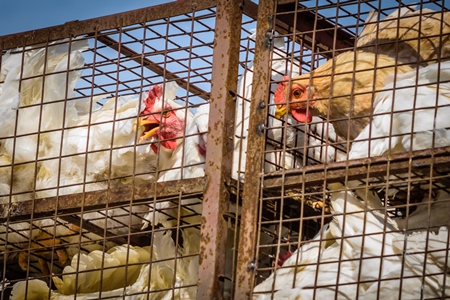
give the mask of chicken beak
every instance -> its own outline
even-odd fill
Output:
[[[277,105],[275,112],[275,117],[278,119],[282,119],[285,115],[287,110],[287,106],[285,105]]]
[[[146,140],[150,138],[154,135],[155,135],[159,128],[159,122],[154,121],[150,121],[149,122],[148,117],[140,117],[135,123],[135,128],[138,128],[139,131],[143,131],[139,138],[139,143],[141,143]]]

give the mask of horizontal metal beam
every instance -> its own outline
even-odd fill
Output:
[[[322,18],[318,18],[316,28],[314,25],[316,14],[308,10],[301,10],[305,8],[303,5],[298,5],[297,16],[297,20],[301,20],[294,24],[294,19],[295,3],[290,2],[280,4],[279,0],[277,8],[277,13],[281,13],[276,16],[275,29],[280,33],[285,35],[293,32],[293,28],[296,28],[297,34],[304,34],[304,39],[299,40],[296,36],[295,38],[296,42],[302,42],[304,46],[311,49],[313,45],[313,36],[315,39],[315,46],[327,51],[343,49],[353,48],[355,40],[355,36],[339,28],[336,28],[336,24],[330,22]],[[257,19],[257,15],[258,5],[250,0],[245,0],[244,9],[244,13],[252,18]],[[315,27],[317,30],[313,32]]]
[[[434,170],[440,167],[448,169],[448,164],[450,160],[450,146],[441,148],[422,150],[405,153],[401,153],[385,156],[352,160],[326,164],[307,166],[301,168],[275,172],[266,175],[263,184],[265,189],[281,189],[282,185],[285,189],[297,188],[301,188],[304,183],[305,187],[325,184],[325,179],[327,184],[335,182],[342,182],[344,172],[349,180],[368,179],[366,178],[385,176],[389,173],[389,175],[401,174],[410,172],[416,172],[426,174],[431,166]]]
[[[277,19],[291,27],[291,33],[295,27],[296,33],[303,34],[308,38],[304,40],[305,46],[310,47],[310,48],[314,45],[318,46],[322,44],[329,48],[327,50],[352,49],[354,46],[355,40],[355,36],[341,29],[335,24],[328,21],[324,18],[311,11],[305,7],[294,3],[288,3],[277,6]],[[294,24],[295,19],[298,21]]]
[[[149,183],[145,185],[136,185],[89,192],[36,199],[18,202],[12,205],[6,204],[0,205],[0,223],[20,220],[29,220],[32,214],[34,218],[50,216],[54,216],[56,210],[58,215],[66,213],[79,213],[82,207],[84,211],[95,209],[109,208],[129,204],[131,200],[135,204],[146,202],[155,198],[160,199],[175,197],[179,197],[180,191],[183,191],[183,198],[198,194],[202,194],[205,188],[206,182],[205,178],[194,178],[175,181],[156,183]]]
[[[74,37],[99,31],[113,29],[151,21],[192,12],[213,7],[216,5],[216,1],[206,0],[179,0],[177,1],[168,3],[115,14],[81,21],[76,20],[68,22],[62,25],[44,28],[10,35],[0,36],[0,50],[8,49],[32,45],[65,38]]]

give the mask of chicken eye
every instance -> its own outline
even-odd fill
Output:
[[[162,114],[162,115],[164,118],[168,118],[170,115],[170,111],[164,111]]]
[[[297,89],[293,91],[293,97],[295,98],[299,98],[303,95],[303,91],[299,90],[301,89]]]

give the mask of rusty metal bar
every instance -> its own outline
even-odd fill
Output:
[[[416,172],[426,174],[430,167],[438,171],[440,167],[446,169],[442,172],[448,172],[448,163],[450,160],[450,147],[440,148],[414,151],[411,153],[400,153],[387,156],[360,159],[333,163],[308,166],[301,168],[275,172],[265,175],[264,184],[264,189],[280,189],[282,185],[286,188],[291,188],[298,187],[303,183],[310,186],[323,184],[323,178],[327,178],[327,183],[338,182],[343,182],[343,171],[347,174],[348,180],[366,179],[368,177],[387,176],[387,166],[389,163],[389,174],[393,175],[411,172]]]
[[[234,299],[247,299],[251,297],[255,278],[255,248],[257,237],[258,206],[261,187],[261,175],[263,167],[264,143],[264,126],[267,112],[269,93],[270,71],[270,44],[268,38],[268,34],[273,28],[273,17],[275,6],[275,0],[265,0],[259,2],[254,62],[254,69],[252,97],[250,112],[247,153],[247,157],[245,169],[245,182],[242,200],[241,229],[240,229],[236,279]]]
[[[303,20],[294,25],[295,3],[290,3],[278,4],[277,8],[277,12],[292,12],[277,15],[275,30],[283,34],[287,34],[291,33],[293,28],[296,27],[296,31],[302,33],[304,31],[305,39],[295,41],[299,42],[304,42],[304,46],[311,48],[312,44],[315,14],[308,10],[300,11],[295,12],[298,14],[297,19]],[[327,51],[334,49],[338,50],[340,49],[353,48],[355,38],[356,37],[341,29],[336,29],[337,35],[335,38],[334,34],[336,25],[324,19],[319,19],[317,23],[317,28],[321,30],[315,31],[315,36],[316,40],[315,45],[320,48]],[[252,18],[257,19],[258,15],[258,5],[250,0],[245,0],[244,9],[244,13]],[[336,39],[336,44],[333,43]],[[305,7],[300,5],[299,5],[299,7]]]
[[[206,159],[205,168],[205,174],[208,181],[204,195],[202,217],[200,251],[199,270],[198,274],[199,282],[197,299],[222,299],[224,286],[223,279],[225,272],[225,264],[227,233],[227,223],[224,216],[228,210],[229,194],[226,183],[231,174],[233,142],[229,137],[233,136],[233,128],[235,112],[235,97],[237,90],[237,83],[242,13],[242,0],[218,0],[217,4],[212,75],[211,98]]]
[[[130,48],[121,43],[119,48],[119,42],[115,40],[108,36],[102,35],[97,37],[98,41],[99,41],[113,49],[130,58],[144,67],[154,72],[159,75],[164,77],[167,81],[176,81],[179,86],[197,95],[201,98],[207,100],[209,99],[209,93],[200,88],[199,88],[192,84],[190,84],[185,80],[172,73],[165,69],[159,64],[157,64],[139,54]]]
[[[137,24],[192,12],[192,11],[210,8],[215,6],[215,1],[207,0],[178,0],[178,1],[160,5],[148,7],[102,17],[79,21],[78,20],[67,22],[62,25],[56,26],[14,34],[7,35],[0,37],[0,50],[31,45],[70,37],[74,37],[85,34]]]
[[[97,208],[104,208],[107,203],[109,208],[130,203],[130,199],[133,199],[133,203],[141,203],[146,201],[156,195],[156,197],[178,197],[180,190],[186,191],[186,197],[193,194],[201,194],[205,188],[206,180],[203,178],[188,179],[158,183],[151,183],[144,185],[140,185],[121,187],[89,192],[37,199],[18,202],[12,205],[4,204],[0,206],[0,222],[6,222],[9,215],[9,221],[16,220],[28,220],[33,212],[33,217],[53,216],[56,210],[59,214],[68,213],[75,213],[81,211],[81,205],[83,205],[85,210]],[[59,201],[55,200],[59,197]],[[84,201],[79,200],[84,199]]]
[[[321,44],[327,46],[328,50],[335,49],[333,50],[353,48],[355,41],[355,36],[341,29],[335,30],[336,25],[323,18],[318,17],[316,24],[316,26],[314,26],[316,14],[307,10],[299,10],[295,11],[295,3],[286,3],[288,4],[278,5],[277,10],[277,20],[289,25],[292,28],[296,28],[297,32],[303,33],[309,38],[304,40],[308,44],[304,46],[310,47],[314,44],[317,45]],[[295,14],[297,14],[297,20],[302,20],[294,24]],[[313,44],[313,35],[314,34],[315,41]],[[299,6],[300,9],[303,6]]]

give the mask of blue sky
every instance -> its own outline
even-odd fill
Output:
[[[155,5],[163,3],[171,2],[171,0],[0,0],[0,36],[47,27],[63,24],[66,22],[76,20],[83,20],[112,14]]]

